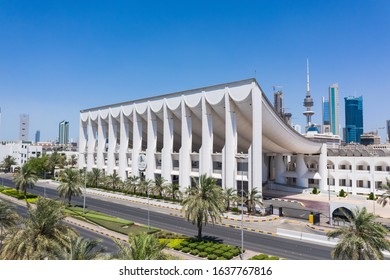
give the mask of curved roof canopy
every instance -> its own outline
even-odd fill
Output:
[[[197,151],[202,145],[202,112],[206,109],[208,114],[212,114],[213,144],[213,152],[220,152],[225,144],[226,104],[230,104],[230,108],[235,114],[237,133],[237,152],[246,152],[251,145],[253,134],[252,123],[257,120],[253,120],[253,106],[262,106],[262,139],[263,153],[293,153],[316,154],[320,153],[322,144],[308,139],[297,132],[277,114],[255,79],[249,79],[240,81],[180,92],[100,107],[82,110],[80,116],[82,122],[86,123],[89,119],[94,122],[98,122],[98,117],[107,123],[110,115],[112,120],[119,122],[121,113],[132,122],[133,111],[141,116],[146,126],[148,110],[152,112],[157,122],[157,146],[162,148],[162,141],[164,110],[164,106],[168,109],[173,119],[179,121],[182,113],[181,106],[184,102],[192,118],[193,151]],[[181,145],[180,140],[181,129],[179,125],[174,127],[174,151],[178,151]],[[253,100],[252,96],[257,93],[262,94],[261,103]]]

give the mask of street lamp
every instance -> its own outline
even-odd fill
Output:
[[[330,173],[329,171],[332,166],[329,164],[327,165],[328,173],[328,196],[329,212],[329,225],[331,225],[331,211],[330,196],[330,178],[329,173]]]
[[[83,214],[85,214],[86,198],[86,167],[84,167],[84,188],[83,203]]]
[[[244,230],[243,213],[243,209],[244,205],[243,200],[244,195],[243,192],[243,160],[247,158],[249,156],[242,153],[239,154],[236,154],[235,158],[241,160],[241,250],[240,259],[243,260],[244,248]]]
[[[141,175],[147,169],[147,160],[146,155],[142,153],[142,154],[139,155],[138,160],[138,169]],[[141,176],[141,180],[146,184],[147,194],[147,203],[148,201],[147,208],[147,215],[148,225],[148,229],[150,229],[150,213],[149,190],[149,185],[142,176]]]

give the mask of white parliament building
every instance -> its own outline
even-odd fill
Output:
[[[379,181],[386,182],[390,164],[389,157],[377,160],[381,165],[380,169],[373,166],[372,172],[378,171],[379,175],[368,175],[368,160],[363,160],[358,167],[351,167],[357,160],[339,156],[329,159],[326,144],[315,142],[304,137],[296,131],[278,115],[255,79],[244,80],[131,101],[84,110],[80,111],[79,168],[85,168],[89,171],[93,168],[103,169],[106,174],[117,173],[123,180],[132,175],[139,176],[138,162],[141,154],[145,155],[147,163],[144,175],[148,179],[154,179],[158,176],[165,178],[169,183],[177,181],[182,189],[192,184],[191,177],[199,177],[202,173],[214,177],[223,188],[240,188],[242,182],[245,188],[262,190],[262,186],[288,188],[302,191],[310,187],[316,186],[324,192],[328,190],[328,181],[334,191],[350,186],[350,193],[368,193]],[[362,168],[363,183],[359,183],[358,172],[351,173]]]

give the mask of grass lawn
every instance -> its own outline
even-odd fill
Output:
[[[16,198],[19,200],[25,200],[24,194],[25,193],[21,191],[19,192],[15,189],[7,187],[1,186],[0,187],[0,193]],[[29,193],[26,194],[27,201],[31,203],[35,203],[38,197],[39,196]]]
[[[159,231],[159,229],[153,228],[148,229],[147,227],[135,225],[134,222],[123,219],[94,211],[88,209],[83,215],[83,209],[79,207],[67,207],[65,212],[76,218],[88,221],[103,227],[110,230],[123,234],[128,235],[135,235],[144,232],[150,233],[154,233]]]

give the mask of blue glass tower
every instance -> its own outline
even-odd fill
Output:
[[[345,97],[345,109],[346,131],[346,143],[350,143],[352,142],[356,143],[360,143],[360,137],[363,133],[363,100],[362,96],[358,97]]]

